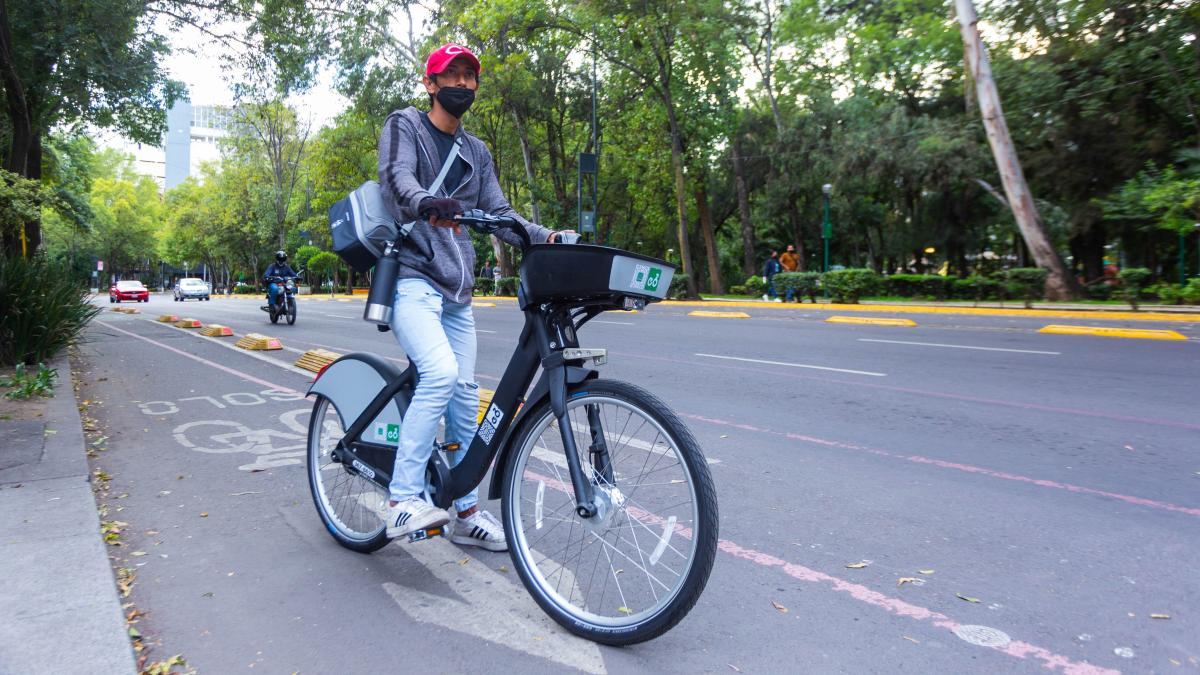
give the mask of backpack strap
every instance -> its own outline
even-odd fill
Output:
[[[458,157],[462,146],[462,139],[461,135],[456,135],[453,144],[450,149],[439,173],[432,184],[427,190],[431,193],[436,193],[441,187],[452,165]],[[396,223],[402,239],[406,239],[417,222],[415,220],[404,224]]]

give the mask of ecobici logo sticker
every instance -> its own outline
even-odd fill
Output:
[[[393,424],[377,423],[374,428],[374,441],[396,444],[399,440],[399,424]]]
[[[643,265],[635,265],[635,269],[633,277],[630,283],[630,288],[638,290],[654,291],[658,289],[662,272],[660,268]]]
[[[490,445],[497,429],[504,416],[504,412],[493,403],[486,414],[478,430],[478,435],[486,444]]]

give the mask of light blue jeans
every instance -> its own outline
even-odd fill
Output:
[[[391,328],[410,361],[418,369],[419,381],[401,425],[399,443],[389,491],[390,499],[398,501],[422,494],[425,488],[425,470],[432,453],[439,421],[445,419],[445,442],[459,442],[461,450],[449,453],[449,462],[453,467],[462,459],[475,434],[479,402],[478,385],[473,378],[478,344],[471,305],[449,302],[422,279],[399,279],[397,285]],[[461,513],[478,503],[478,487],[457,500],[453,504]]]

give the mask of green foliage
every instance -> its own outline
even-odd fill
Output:
[[[744,283],[745,293],[754,296],[761,296],[766,290],[766,285],[763,281],[761,275],[754,275],[747,278]]]
[[[88,291],[64,264],[47,261],[42,255],[27,260],[17,256],[0,255],[0,306],[6,309],[0,313],[0,366],[18,363],[33,364],[49,360],[74,341],[101,308],[88,303]]]
[[[937,275],[896,274],[883,278],[884,295],[906,297],[924,297],[937,300],[945,300],[950,295],[953,284],[951,279]]]
[[[516,296],[518,286],[520,282],[520,278],[515,276],[510,277],[501,277],[498,284],[496,285],[495,294],[499,296],[511,297]]]
[[[495,278],[488,276],[484,277],[477,277],[474,282],[474,294],[479,295],[490,296],[495,294]]]
[[[317,278],[332,276],[335,272],[342,264],[340,258],[332,252],[322,251],[309,258],[308,263],[309,271]]]
[[[54,382],[58,374],[56,369],[48,368],[44,363],[38,363],[38,369],[36,374],[28,374],[25,363],[18,363],[15,367],[15,372],[13,376],[5,378],[0,378],[0,387],[11,387],[11,391],[5,393],[5,398],[16,399],[27,399],[35,396],[53,396]]]
[[[828,291],[833,302],[856,304],[861,297],[872,294],[877,291],[880,285],[880,276],[871,269],[853,268],[849,269],[831,271],[823,274],[821,280]]]
[[[1120,271],[1118,275],[1122,294],[1130,304],[1133,310],[1137,310],[1139,297],[1152,276],[1151,270],[1144,268],[1127,268]]]
[[[732,295],[749,295],[746,286],[742,285],[735,285],[729,286],[728,293]]]
[[[688,289],[688,280],[686,275],[679,271],[675,271],[670,284],[666,298],[669,299],[688,299],[691,297]]]
[[[254,294],[258,292],[254,285],[241,282],[237,282],[233,287],[233,293],[240,294]]]
[[[812,302],[816,302],[816,297],[820,290],[820,284],[821,274],[814,272],[783,272],[774,276],[773,281],[777,294],[785,298],[789,290],[793,292],[796,301],[801,302],[806,295]]]
[[[1026,308],[1031,308],[1033,301],[1043,298],[1046,280],[1048,276],[1047,270],[1040,268],[1015,268],[1007,270],[1003,275],[1006,285],[1006,293],[1023,299]]]
[[[951,296],[955,299],[980,301],[1001,299],[1003,291],[1003,286],[1001,281],[981,276],[976,275],[965,278],[951,280]]]
[[[298,269],[309,269],[309,261],[316,255],[322,252],[321,248],[311,245],[303,245],[298,248],[293,256],[293,268]]]
[[[1200,305],[1200,277],[1190,279],[1186,286],[1181,290],[1182,301],[1187,304]]]

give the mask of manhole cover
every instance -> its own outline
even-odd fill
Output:
[[[953,629],[954,634],[964,641],[978,646],[989,647],[1004,647],[1010,643],[1011,639],[1006,633],[990,627],[979,625],[960,625]]]

